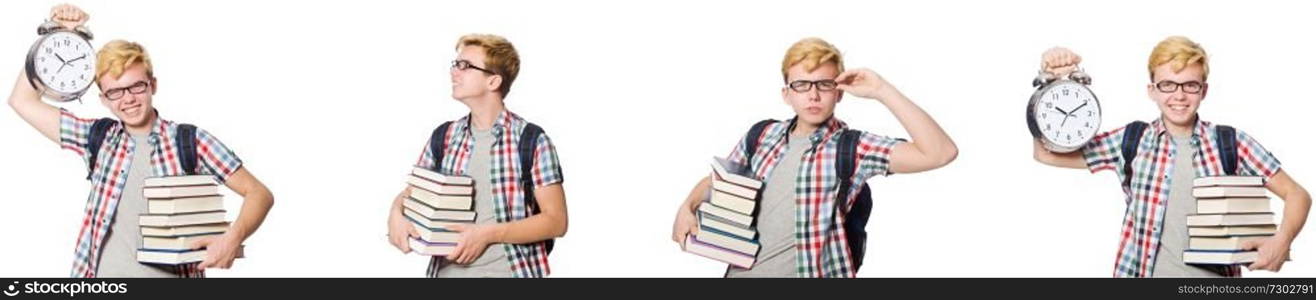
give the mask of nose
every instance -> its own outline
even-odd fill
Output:
[[[808,100],[812,102],[819,102],[821,101],[821,97],[819,88],[815,86],[808,92],[805,94],[808,96]]]

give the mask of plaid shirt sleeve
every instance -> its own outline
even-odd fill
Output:
[[[1278,159],[1273,156],[1272,153],[1263,148],[1260,143],[1242,131],[1236,130],[1237,135],[1236,139],[1238,143],[1239,175],[1261,176],[1268,179],[1279,171],[1281,167]]]
[[[415,165],[415,166],[427,169],[435,169],[434,157],[435,158],[434,154],[431,149],[431,143],[427,138],[427,140]]]
[[[60,109],[59,134],[60,145],[62,149],[70,150],[81,156],[85,165],[89,159],[89,152],[87,148],[89,131],[92,125],[96,120],[80,118],[62,108]]]
[[[742,136],[737,142],[732,151],[724,158],[728,161],[737,164],[748,166],[749,162],[744,154],[745,148],[745,136]]]
[[[221,183],[226,181],[228,177],[238,170],[242,165],[241,160],[227,147],[207,131],[200,129],[196,129],[196,149],[198,161],[203,174],[207,174],[214,175]]]
[[[864,131],[861,135],[855,151],[859,163],[855,174],[860,178],[867,179],[877,175],[886,176],[891,174],[890,167],[890,158],[895,146],[903,141],[897,139],[871,133]]]
[[[1124,172],[1122,167],[1123,161],[1121,150],[1124,128],[1122,127],[1097,135],[1081,149],[1083,157],[1089,170],[1093,173],[1105,170],[1114,170],[1118,173]]]
[[[545,186],[560,183],[564,180],[557,153],[554,146],[546,134],[541,134],[536,141],[534,163],[532,167],[532,178],[535,186]]]

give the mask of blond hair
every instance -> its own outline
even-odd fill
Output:
[[[512,84],[516,78],[519,71],[520,62],[518,53],[511,43],[506,39],[500,36],[489,34],[468,34],[460,38],[456,46],[459,49],[465,46],[478,46],[484,49],[485,58],[484,67],[494,73],[503,77],[503,80],[499,88],[500,94],[505,98],[509,92]]]
[[[1186,37],[1180,36],[1171,36],[1158,43],[1153,50],[1149,58],[1148,65],[1149,76],[1154,80],[1154,70],[1160,66],[1169,63],[1172,70],[1177,73],[1181,71],[1192,64],[1200,64],[1203,69],[1203,79],[1204,81],[1209,73],[1209,66],[1206,52],[1201,46]]]
[[[801,40],[793,44],[788,50],[782,62],[781,71],[783,76],[783,80],[790,80],[787,78],[788,70],[794,65],[803,63],[804,69],[811,72],[815,70],[819,67],[827,63],[834,63],[839,71],[844,71],[844,65],[840,51],[835,47],[829,43],[819,38],[813,37],[809,37]]]
[[[98,52],[96,66],[96,80],[100,81],[103,77],[108,75],[112,78],[116,78],[122,75],[125,70],[130,66],[134,64],[140,64],[145,68],[148,78],[154,78],[151,60],[143,46],[137,43],[121,40],[113,40],[104,45]]]

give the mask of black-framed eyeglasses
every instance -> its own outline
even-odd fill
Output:
[[[466,60],[458,59],[452,61],[451,67],[456,69],[461,70],[473,69],[481,71],[490,75],[495,75],[498,73],[482,68],[478,67]]]
[[[1207,84],[1199,81],[1177,82],[1167,80],[1163,80],[1156,83],[1155,86],[1158,91],[1165,93],[1172,93],[1181,90],[1185,93],[1194,94],[1201,93]]]
[[[109,100],[118,100],[128,93],[135,94],[141,94],[147,91],[150,85],[148,81],[143,80],[126,87],[115,88],[103,91],[102,95]]]
[[[822,80],[798,80],[788,83],[788,86],[791,90],[802,93],[811,91],[815,87],[821,92],[835,91],[839,85],[835,80],[829,79],[824,79]]]

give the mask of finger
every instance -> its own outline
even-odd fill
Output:
[[[199,249],[207,247],[214,241],[214,237],[206,237],[197,240],[188,245],[190,249]]]
[[[1255,250],[1259,247],[1261,243],[1257,240],[1246,240],[1239,246],[1241,246],[1241,250]]]
[[[408,226],[407,229],[407,233],[408,237],[418,237],[420,236],[417,229],[413,226]]]
[[[466,226],[464,225],[457,224],[455,225],[449,225],[445,226],[445,229],[455,232],[462,232],[466,230]]]

